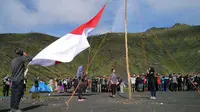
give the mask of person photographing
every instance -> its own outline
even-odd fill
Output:
[[[21,99],[23,95],[24,89],[24,73],[26,69],[25,66],[25,62],[29,62],[33,59],[27,55],[27,53],[20,49],[15,49],[15,51],[13,52],[15,52],[17,56],[12,60],[11,65],[11,69],[12,73],[11,77],[12,85],[11,97],[10,106],[11,109],[10,112],[21,112],[21,110],[19,110],[19,104]]]
[[[147,70],[148,84],[150,89],[151,95],[150,99],[156,99],[156,84],[155,86],[156,82],[156,79],[154,75],[155,73],[155,71],[153,67],[151,67]]]

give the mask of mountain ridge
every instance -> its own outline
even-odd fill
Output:
[[[187,73],[192,72],[200,72],[200,64],[198,63],[200,60],[200,53],[197,52],[200,50],[200,26],[191,26],[183,24],[176,24],[170,28],[156,29],[150,29],[147,31],[139,33],[128,33],[129,59],[131,73],[144,73],[149,65],[154,66],[157,72],[162,73],[183,72]],[[100,49],[100,51],[94,59],[90,68],[93,75],[110,75],[110,68],[116,68],[117,74],[126,78],[125,57],[124,33],[109,33],[104,35],[92,36],[87,39],[91,45],[91,57],[94,55],[103,39],[105,36],[105,41]],[[29,55],[34,56],[40,51],[58,38],[47,34],[33,33],[25,33],[27,34],[20,33],[16,33],[0,34],[1,56],[0,54],[1,62],[0,66],[1,70],[0,77],[10,74],[10,63],[12,58],[14,58],[14,54],[13,50],[17,47],[24,49]],[[53,67],[49,67],[31,66],[28,74],[28,78],[32,79],[37,76],[46,79],[58,77],[63,78],[67,76],[75,76],[78,67],[83,64],[86,68],[88,61],[88,48],[78,55],[71,63],[63,64]],[[179,65],[174,62],[176,61]],[[167,49],[169,53],[165,50]],[[183,69],[184,71],[180,70]]]

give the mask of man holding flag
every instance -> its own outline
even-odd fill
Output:
[[[31,57],[27,56],[27,53],[26,53],[20,49],[16,49],[15,52],[17,54],[16,58],[13,59],[11,64],[12,76],[11,74],[12,88],[11,99],[10,103],[11,111],[9,112],[16,112],[14,111],[21,112],[19,109],[19,104],[22,97],[24,93],[24,78],[25,66],[24,64],[25,62],[29,62],[33,59]]]

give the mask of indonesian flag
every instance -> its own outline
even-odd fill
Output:
[[[35,56],[31,62],[28,64],[33,65],[50,66],[58,64],[62,62],[64,63],[69,62],[71,62],[77,54],[78,54],[89,47],[90,47],[89,43],[87,39],[88,33],[94,29],[97,25],[100,20],[101,17],[106,5],[104,5],[104,7],[100,10],[96,16],[89,21],[75,29],[71,33],[67,34],[54,42],[45,48]]]

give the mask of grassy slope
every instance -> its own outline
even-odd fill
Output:
[[[146,71],[147,65],[145,61],[145,57],[144,52],[146,53],[146,58],[148,61],[148,65],[154,66],[158,72],[195,72],[200,71],[200,52],[198,53],[200,50],[200,26],[175,25],[171,28],[159,29],[154,28],[145,32],[141,34],[128,34],[129,54],[130,65],[131,73],[141,73]],[[53,37],[48,35],[36,33],[30,33],[26,34],[0,34],[0,46],[1,44],[0,53],[0,77],[2,77],[6,74],[10,74],[10,64],[11,60],[14,56],[13,50],[17,47],[23,48],[28,54],[33,56],[37,54],[43,48],[51,43],[57,39]],[[91,67],[94,71],[93,75],[109,75],[111,68],[115,67],[118,75],[126,76],[125,61],[125,56],[124,33],[113,33],[106,35],[106,39],[103,45],[94,60]],[[71,63],[65,64],[61,64],[57,66],[53,67],[43,67],[35,66],[31,67],[28,76],[28,78],[32,80],[36,75],[43,79],[46,79],[58,77],[62,78],[68,75],[75,76],[78,66],[87,64],[88,50],[86,50],[78,55]],[[88,39],[91,43],[91,57],[98,48],[98,47],[102,40],[105,35],[101,35],[97,37],[92,37]],[[184,71],[181,70],[175,63],[162,46],[163,45],[170,53]],[[145,50],[143,49],[142,44],[141,38],[143,39]],[[150,32],[153,31],[154,33]],[[154,32],[156,35],[155,37]]]

